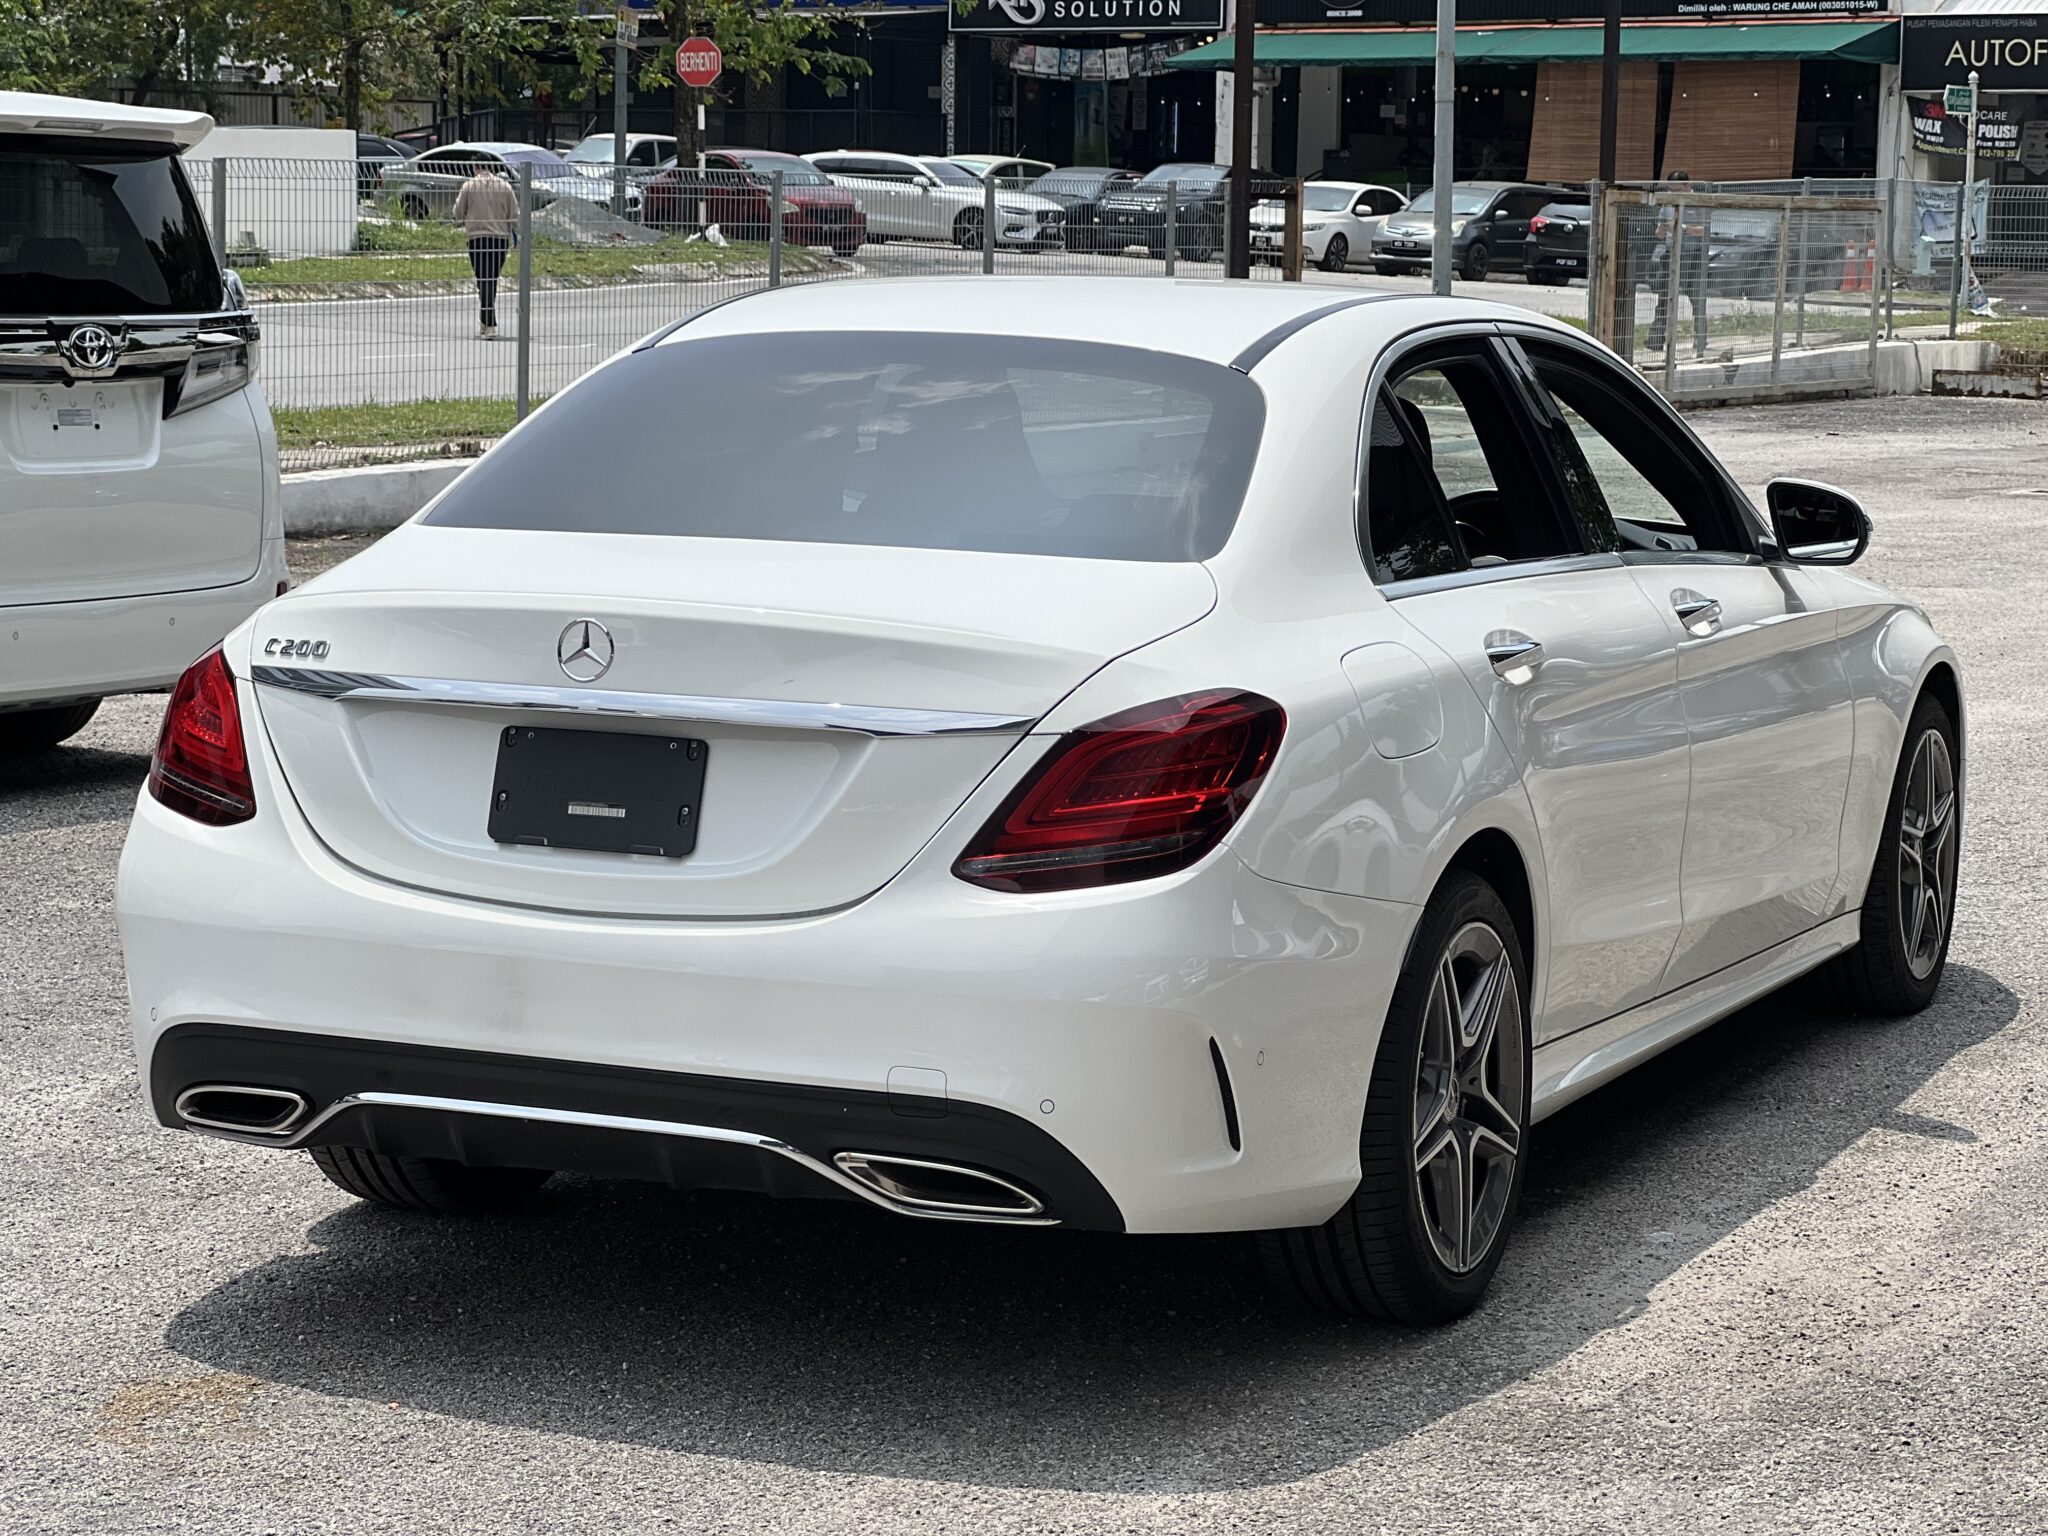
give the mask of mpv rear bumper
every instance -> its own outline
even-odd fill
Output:
[[[287,573],[284,541],[266,539],[254,575],[236,585],[174,593],[0,608],[0,709],[167,688],[193,661],[273,597]]]

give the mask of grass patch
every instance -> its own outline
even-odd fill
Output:
[[[2019,352],[2048,353],[2048,317],[2029,317],[1980,322],[1961,334],[1967,338],[1994,341],[2004,348]]]
[[[510,430],[515,421],[515,403],[508,399],[456,399],[310,408],[274,407],[273,416],[280,448],[287,451],[327,447],[372,447],[392,445],[417,445],[495,438]]]
[[[445,250],[426,244],[413,247],[388,247],[346,255],[291,258],[244,271],[245,282],[254,287],[437,281],[466,282],[472,275],[464,245]],[[648,244],[589,246],[543,241],[535,242],[532,265],[536,278],[631,279],[636,269],[673,263],[718,269],[758,269],[766,266],[768,251],[764,244],[736,242],[724,247],[677,237]],[[784,271],[793,273],[817,270],[823,263],[814,252],[791,247],[783,252]],[[516,251],[507,260],[504,276],[509,286],[517,283],[518,262]],[[423,235],[440,233],[434,226],[422,226]],[[392,229],[396,226],[359,226],[359,237],[364,228]]]

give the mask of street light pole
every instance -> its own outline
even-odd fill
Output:
[[[1255,23],[1255,0],[1235,0],[1232,108],[1232,144],[1226,237],[1226,278],[1249,278],[1250,272],[1249,221],[1255,73],[1254,33]]]
[[[1453,232],[1452,228],[1453,140],[1455,116],[1455,0],[1437,0],[1435,63],[1434,159],[1432,195],[1435,213],[1432,258],[1432,292],[1438,295],[1451,294]]]
[[[1980,103],[1979,72],[1973,69],[1969,74],[1970,108],[1967,126],[1967,142],[1965,159],[1963,213],[1958,220],[1957,233],[1960,279],[1958,285],[1964,304],[1970,304],[1971,285],[1970,246],[1970,226],[1975,210],[1974,175],[1978,137]]]
[[[1598,156],[1598,179],[1602,185],[1611,187],[1617,179],[1618,102],[1620,85],[1621,0],[1606,0],[1603,25],[1601,83],[1600,141]]]

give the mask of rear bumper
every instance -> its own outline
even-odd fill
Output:
[[[0,708],[166,688],[189,664],[274,596],[287,571],[283,540],[265,540],[255,574],[237,585],[179,593],[5,608],[0,611]]]
[[[260,738],[251,742],[259,815],[236,828],[201,828],[142,795],[123,855],[117,897],[136,1049],[160,1116],[193,1077],[335,1095],[374,1089],[569,1107],[619,1102],[738,1132],[778,1135],[808,1154],[908,1151],[991,1171],[1038,1191],[1058,1221],[1139,1231],[1217,1231],[1306,1224],[1325,1219],[1354,1189],[1365,1084],[1415,908],[1286,887],[1254,875],[1226,848],[1184,875],[1110,890],[1024,898],[977,890],[951,877],[947,832],[880,893],[832,915],[770,921],[673,922],[569,916],[437,896],[371,879],[333,858],[299,816]],[[336,1121],[333,1136],[455,1155],[789,1191],[760,1174],[659,1163],[659,1148],[558,1146],[550,1163],[494,1127],[393,1113]],[[775,1096],[825,1106],[821,1119],[783,1125]]]

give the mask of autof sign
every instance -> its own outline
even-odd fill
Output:
[[[1902,19],[1901,88],[1907,91],[1941,91],[1966,83],[1970,71],[1978,71],[1983,91],[2048,91],[2048,15],[2016,13],[1909,15]]]

